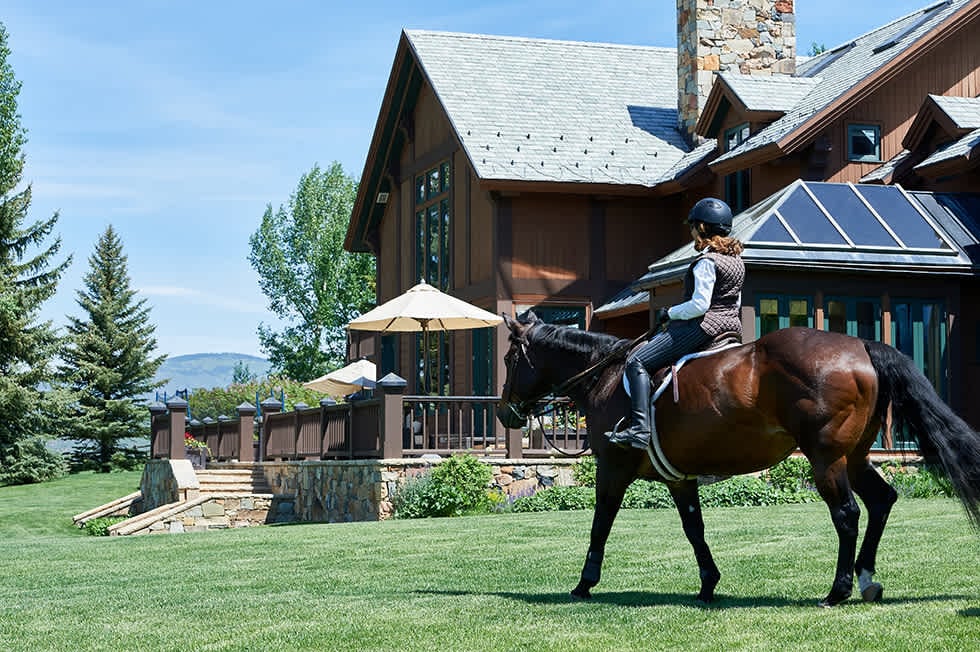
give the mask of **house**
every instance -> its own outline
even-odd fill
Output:
[[[974,195],[980,135],[980,46],[976,38],[980,0],[937,2],[811,58],[796,58],[794,2],[786,0],[681,0],[678,4],[678,49],[418,31],[402,33],[368,154],[345,246],[377,255],[379,302],[393,297],[422,279],[486,309],[515,315],[531,307],[544,319],[633,337],[646,329],[653,309],[677,300],[683,271],[693,254],[682,218],[693,203],[705,196],[722,196],[737,210],[736,233],[746,240],[748,279],[743,293],[742,322],[747,339],[790,323],[843,331],[892,343],[913,356],[951,405],[976,426],[980,412],[964,394],[980,377],[980,312],[977,280],[980,202]],[[433,385],[453,394],[495,394],[503,381],[503,331],[444,335],[429,345]],[[413,336],[383,337],[371,343],[384,372],[397,370],[416,388],[423,345]],[[901,447],[900,440],[882,440],[885,448]]]

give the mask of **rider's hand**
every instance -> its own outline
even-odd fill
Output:
[[[664,325],[668,323],[670,320],[669,312],[667,307],[661,307],[656,311],[655,316],[655,328],[659,328]]]

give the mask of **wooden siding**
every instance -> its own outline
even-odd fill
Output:
[[[828,132],[834,150],[829,155],[827,181],[855,182],[881,165],[873,163],[851,163],[847,161],[846,127],[848,123],[879,124],[882,128],[882,159],[888,161],[903,149],[901,142],[923,102],[927,94],[974,97],[980,94],[980,43],[976,38],[976,25],[963,29],[943,43],[941,47],[929,53],[898,77],[885,84],[866,100],[855,105],[833,124]]]
[[[578,198],[557,196],[552,197],[520,196],[512,199],[513,218],[512,225],[513,248],[512,273],[514,279],[526,279],[539,278],[568,281],[589,276],[589,203]]]
[[[471,238],[468,244],[469,250],[470,282],[474,284],[490,283],[494,277],[495,262],[497,258],[493,204],[486,192],[478,189],[478,180],[467,164],[469,189]]]
[[[650,264],[688,241],[689,232],[683,221],[686,214],[676,196],[651,200],[638,199],[604,202],[606,238],[605,275],[610,281],[628,283],[645,274]]]

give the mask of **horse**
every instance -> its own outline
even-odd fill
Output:
[[[699,567],[700,589],[695,600],[710,604],[721,575],[705,540],[697,477],[746,474],[772,467],[799,449],[811,463],[814,484],[828,508],[838,539],[838,553],[831,591],[817,604],[829,608],[851,598],[855,574],[863,600],[881,601],[883,587],[873,579],[879,543],[897,493],[870,463],[869,453],[890,408],[893,427],[907,427],[927,462],[937,462],[952,484],[974,528],[980,527],[980,436],[947,406],[909,357],[890,346],[837,333],[798,327],[775,330],[753,341],[686,362],[673,379],[677,392],[665,391],[655,402],[655,427],[662,455],[669,465],[654,464],[655,454],[611,445],[603,435],[628,413],[628,397],[621,382],[629,342],[609,335],[545,323],[532,314],[517,320],[504,314],[510,345],[504,359],[507,372],[497,416],[505,428],[521,428],[542,399],[560,393],[570,397],[585,415],[587,437],[597,464],[596,501],[587,556],[572,598],[589,599],[600,580],[605,545],[629,484],[637,477],[666,483]],[[857,493],[868,511],[867,527],[856,559],[860,509],[853,494]]]

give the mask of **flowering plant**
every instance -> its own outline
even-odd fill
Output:
[[[210,451],[206,443],[196,439],[193,436],[190,432],[185,432],[184,439],[185,447],[190,448],[195,448],[204,449]]]

